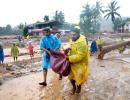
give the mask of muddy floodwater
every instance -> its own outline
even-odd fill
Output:
[[[71,95],[70,92],[72,88],[71,84],[70,83],[67,78],[68,77],[64,77],[63,80],[59,81],[58,79],[58,75],[53,72],[50,70],[49,69],[47,81],[48,85],[45,87],[39,86],[38,83],[42,81],[42,72],[39,72],[31,74],[17,78],[7,81],[1,86],[0,87],[0,100],[130,100],[130,63],[125,61],[116,59],[111,61],[110,58],[107,60],[100,61],[94,56],[92,56],[90,61],[89,70],[89,78],[87,82],[82,86],[82,90],[80,94],[78,95]]]

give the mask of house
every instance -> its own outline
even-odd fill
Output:
[[[28,30],[28,33],[34,35],[35,36],[39,35],[43,35],[44,33],[43,29],[47,27],[51,28],[51,32],[55,34],[56,33],[60,32],[58,26],[59,28],[62,24],[60,22],[56,21],[49,21],[47,22],[42,22],[31,24],[27,26]]]

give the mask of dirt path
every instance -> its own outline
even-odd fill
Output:
[[[53,73],[51,70],[49,71],[48,80],[48,86],[44,88],[38,85],[39,82],[42,81],[42,74],[41,72],[39,73],[32,74],[14,79],[6,82],[1,86],[0,87],[0,100],[130,100],[130,63],[122,62],[117,60],[111,61],[103,60],[105,61],[100,61],[95,58],[96,57],[91,57],[91,60],[89,68],[89,80],[82,86],[82,90],[80,94],[78,95],[70,95],[70,91],[72,88],[68,79],[67,78],[63,78],[63,80],[59,81],[58,79],[58,75]]]
[[[34,74],[18,78],[12,80],[7,82],[2,86],[0,88],[0,100],[40,100],[45,97],[44,95],[45,93],[43,92],[48,91],[49,88],[44,88],[39,86],[38,83],[38,82],[42,81],[42,76],[41,78],[42,73],[38,73]],[[51,84],[51,80],[53,77],[53,74],[51,72],[52,75],[48,75],[51,76],[52,76],[52,77],[49,77],[48,80],[49,86],[47,87],[50,87],[52,83]]]

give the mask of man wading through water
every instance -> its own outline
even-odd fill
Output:
[[[67,58],[69,61],[71,65],[71,71],[69,77],[69,79],[73,87],[72,92],[72,94],[76,93],[80,93],[81,89],[81,85],[88,79],[88,71],[89,55],[89,51],[88,46],[86,42],[85,36],[84,36],[80,34],[80,30],[75,28],[76,29],[72,30],[72,40],[70,42],[70,47],[71,49],[67,57]]]
[[[47,82],[46,81],[48,68],[50,68],[50,51],[48,50],[54,50],[52,51],[58,52],[58,50],[61,46],[61,43],[58,38],[57,38],[52,34],[51,33],[49,28],[47,28],[43,30],[45,32],[45,36],[42,37],[40,41],[40,51],[41,49],[43,54],[42,57],[42,61],[43,75],[43,82],[39,83],[39,85],[41,85],[46,86],[47,84]]]

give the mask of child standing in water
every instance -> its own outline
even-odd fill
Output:
[[[18,58],[19,52],[18,47],[17,47],[15,43],[14,43],[11,49],[11,54],[14,60],[14,63],[16,60],[16,63]]]
[[[0,45],[0,64],[3,64],[4,60],[4,51],[2,45]]]

